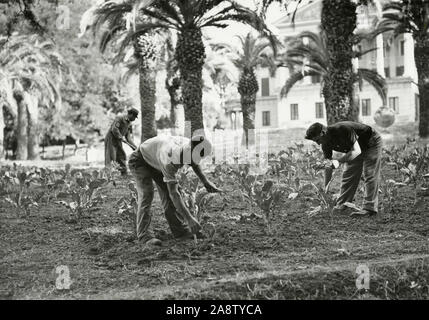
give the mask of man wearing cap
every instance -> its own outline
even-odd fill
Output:
[[[307,131],[305,138],[313,141],[322,146],[322,148],[325,158],[329,160],[328,166],[333,169],[338,168],[340,163],[345,163],[345,168],[343,172],[341,189],[339,197],[336,204],[336,211],[342,211],[347,208],[343,205],[347,202],[352,202],[358,187],[362,174],[364,179],[365,187],[364,202],[362,210],[353,213],[363,215],[375,215],[378,211],[378,196],[380,175],[382,148],[382,141],[380,136],[374,129],[367,125],[360,123],[349,121],[344,121],[333,124],[327,127],[319,123],[312,124]],[[341,153],[333,155],[333,151]]]
[[[126,175],[127,171],[126,162],[126,155],[122,145],[122,141],[128,144],[134,149],[138,148],[137,147],[132,140],[131,136],[132,128],[131,123],[137,118],[138,114],[138,110],[134,108],[128,109],[127,115],[118,116],[111,125],[109,130],[106,135],[105,140],[105,167],[111,166],[110,165],[113,160],[119,164],[122,175]]]
[[[156,184],[167,222],[174,237],[178,239],[186,239],[191,238],[193,234],[197,234],[201,227],[198,222],[192,215],[184,202],[178,189],[178,182],[176,178],[177,171],[185,164],[189,164],[208,191],[212,193],[222,191],[206,178],[199,164],[201,160],[211,154],[212,144],[203,136],[195,136],[191,139],[177,136],[156,136],[145,141],[131,154],[128,164],[131,172],[137,184],[138,198],[136,218],[137,237],[139,241],[151,245],[161,245],[161,241],[155,237],[150,228],[151,218],[151,205],[154,194],[153,181]]]

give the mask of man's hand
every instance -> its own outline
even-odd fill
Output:
[[[201,230],[201,226],[197,220],[192,216],[190,216],[187,222],[188,225],[192,233],[195,234],[200,230]]]
[[[340,164],[338,160],[332,160],[331,162],[331,166],[333,169],[337,169],[338,168]]]
[[[205,186],[206,190],[210,193],[215,193],[222,192],[224,191],[216,187],[217,186],[212,183],[213,182],[207,181],[205,184]]]
[[[323,164],[324,169],[336,169],[338,168],[340,163],[338,162],[340,161],[334,160],[325,160],[324,159]]]

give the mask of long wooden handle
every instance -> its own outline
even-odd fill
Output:
[[[122,142],[128,145],[132,150],[136,150],[136,148],[125,140],[122,140]]]

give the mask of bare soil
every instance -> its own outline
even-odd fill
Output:
[[[120,181],[115,189],[111,184],[103,190],[108,199],[101,209],[86,215],[75,223],[67,223],[68,214],[65,208],[55,203],[43,204],[25,217],[18,217],[15,210],[0,197],[0,299],[322,299],[429,299],[429,230],[428,199],[418,208],[413,207],[413,189],[402,188],[393,212],[380,212],[377,216],[356,218],[348,215],[319,215],[309,218],[305,211],[317,203],[310,197],[301,196],[293,201],[285,199],[272,216],[272,233],[268,234],[264,221],[251,215],[260,209],[245,202],[231,179],[224,182],[225,193],[218,196],[203,217],[201,222],[208,238],[195,241],[177,241],[172,238],[156,195],[153,206],[153,226],[155,233],[163,242],[162,247],[146,247],[135,240],[132,220],[118,215],[116,201],[128,192],[126,179]],[[56,266],[64,265],[69,268],[72,282],[70,290],[56,290]],[[356,269],[359,264],[368,265],[370,272],[370,288],[367,292],[356,288]]]

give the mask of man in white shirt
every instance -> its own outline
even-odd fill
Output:
[[[189,164],[204,185],[208,192],[221,192],[218,188],[205,177],[199,164],[202,159],[209,156],[212,150],[212,144],[203,136],[194,136],[191,140],[185,137],[173,136],[157,136],[144,142],[131,154],[128,166],[137,184],[138,196],[138,206],[136,217],[137,239],[149,245],[161,245],[161,241],[155,237],[150,229],[150,224],[152,215],[150,211],[154,193],[153,180],[156,184],[167,221],[175,238],[189,238],[200,230],[201,226],[186,206],[178,190],[178,183],[176,177],[177,171],[185,164]]]

